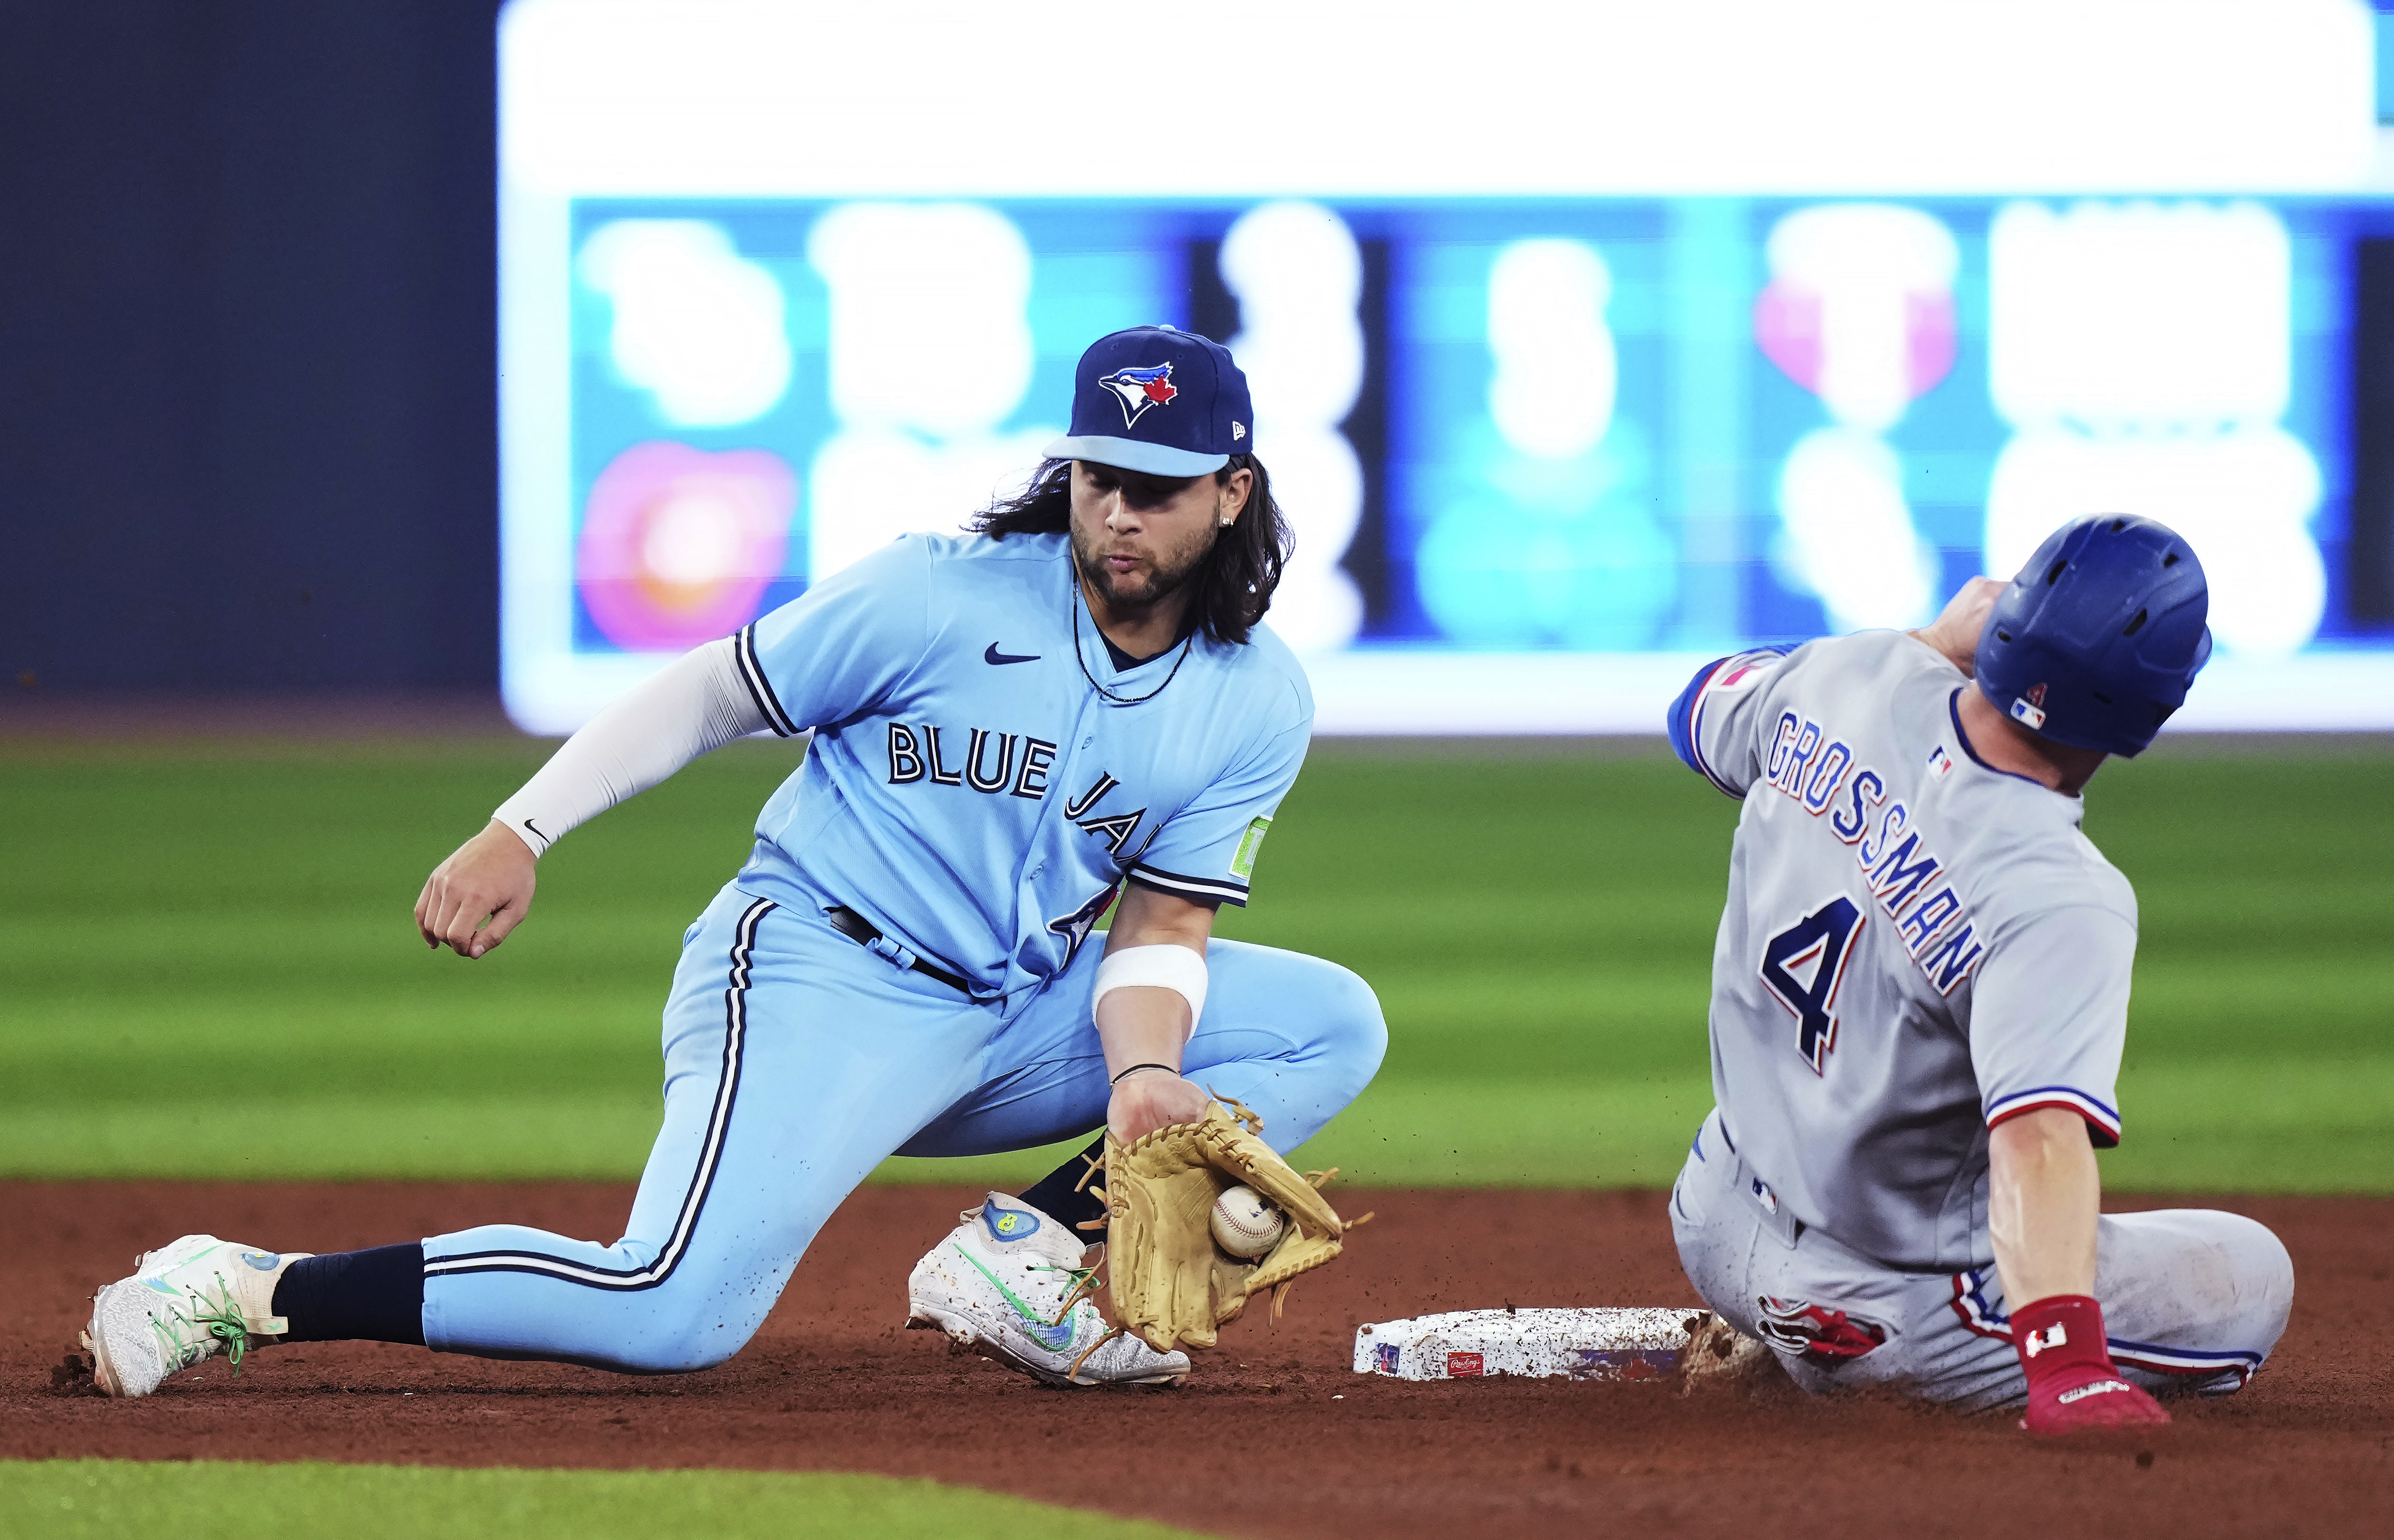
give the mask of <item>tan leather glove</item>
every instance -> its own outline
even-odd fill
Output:
[[[1177,1341],[1201,1349],[1215,1346],[1217,1326],[1239,1316],[1250,1297],[1337,1257],[1348,1227],[1306,1177],[1300,1175],[1257,1137],[1262,1120],[1242,1106],[1243,1124],[1216,1101],[1202,1121],[1170,1125],[1125,1145],[1109,1131],[1105,1142],[1105,1200],[1111,1212],[1107,1247],[1114,1320],[1160,1352],[1170,1352]],[[1211,1234],[1211,1213],[1219,1192],[1237,1183],[1248,1186],[1286,1213],[1288,1226],[1279,1242],[1261,1258],[1237,1259],[1220,1251]]]

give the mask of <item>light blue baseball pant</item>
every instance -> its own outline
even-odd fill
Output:
[[[838,1204],[888,1155],[952,1156],[1020,1150],[1087,1133],[1104,1122],[1111,1088],[1089,1011],[1102,939],[1094,937],[1047,987],[984,1005],[886,960],[832,928],[816,907],[780,903],[727,886],[690,931],[664,1017],[664,1114],[623,1238],[609,1246],[516,1226],[486,1226],[425,1240],[424,1341],[438,1351],[571,1362],[625,1372],[687,1372],[723,1362],[757,1330],[812,1238]],[[1208,947],[1209,995],[1183,1060],[1188,1077],[1263,1114],[1266,1140],[1284,1152],[1313,1135],[1369,1083],[1385,1051],[1386,1025],[1370,987],[1343,967],[1294,953],[1217,939]]]

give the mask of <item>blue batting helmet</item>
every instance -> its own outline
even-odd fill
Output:
[[[2062,744],[2134,757],[2178,706],[2211,652],[2206,578],[2186,540],[2154,520],[2124,515],[2093,515],[2069,523],[2046,538],[1999,598],[1980,638],[1975,672],[1979,686],[1994,704],[2032,731]]]

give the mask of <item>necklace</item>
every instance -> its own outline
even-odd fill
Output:
[[[1134,705],[1156,698],[1173,681],[1193,645],[1196,630],[1193,626],[1180,647],[1180,654],[1163,681],[1144,695],[1125,696],[1116,692],[1096,679],[1087,666],[1079,621],[1079,617],[1084,606],[1078,572],[1072,573],[1071,608],[1076,659],[1085,678],[1098,694],[1112,706]]]

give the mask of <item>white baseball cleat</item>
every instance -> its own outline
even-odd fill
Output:
[[[94,1297],[94,1312],[81,1341],[94,1354],[94,1376],[100,1389],[112,1397],[131,1398],[151,1394],[169,1375],[228,1349],[236,1371],[247,1350],[287,1331],[287,1322],[270,1312],[275,1284],[289,1263],[309,1254],[280,1254],[247,1248],[204,1234],[190,1235],[139,1257],[134,1276],[102,1287]]]
[[[1094,1268],[1084,1266],[1085,1245],[1061,1223],[1003,1194],[991,1192],[981,1206],[963,1212],[959,1226],[914,1265],[909,1279],[909,1328],[933,1327],[1049,1385],[1165,1384],[1184,1378],[1191,1366],[1184,1352],[1160,1353],[1127,1333],[1106,1339],[1110,1330],[1087,1293]]]

